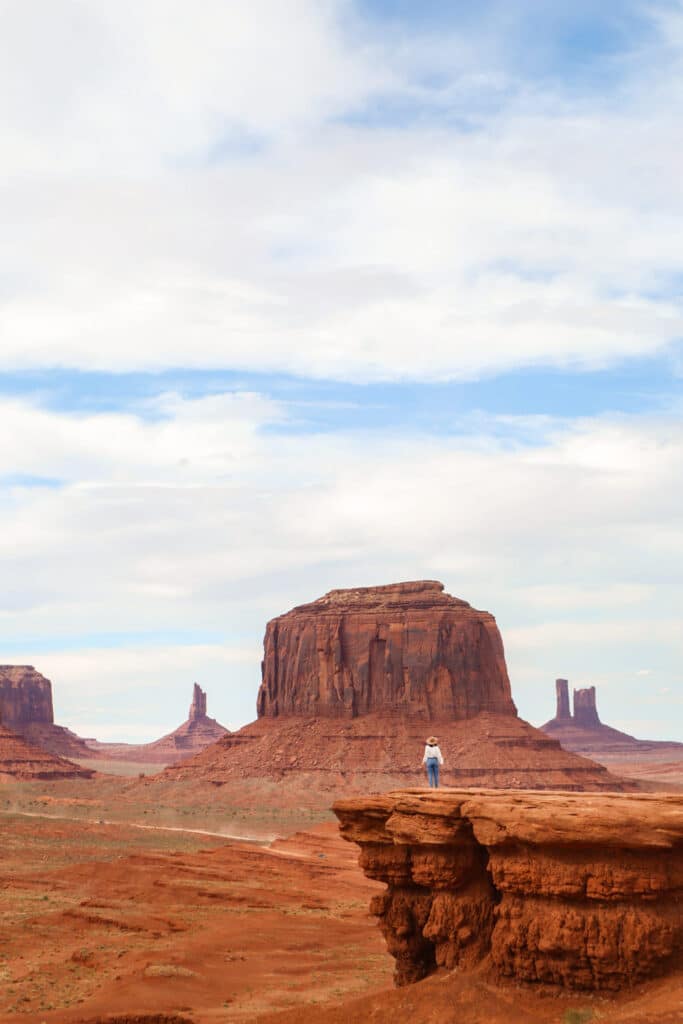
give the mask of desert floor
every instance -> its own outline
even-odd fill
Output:
[[[493,985],[484,968],[475,974],[445,973],[403,990],[392,989],[393,962],[367,909],[371,895],[383,887],[366,879],[357,865],[357,849],[339,839],[329,812],[330,795],[307,793],[305,785],[253,781],[207,793],[187,786],[141,784],[138,778],[103,776],[89,782],[7,783],[0,788],[0,1023],[114,1021],[127,1024],[167,1024],[225,1022],[361,1024],[365,1021],[432,1024],[588,1024],[681,1024],[683,1020],[683,972],[615,998],[561,995]]]

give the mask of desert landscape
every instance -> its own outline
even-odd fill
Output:
[[[683,0],[0,0],[0,1024],[683,1024]]]
[[[0,714],[18,730],[0,727],[1,815],[0,1021],[92,1022],[363,1021],[458,1020],[464,1024],[543,1021],[561,1024],[594,1021],[669,1023],[679,1018],[683,1002],[683,787],[653,781],[646,787],[574,752],[518,718],[494,617],[452,597],[434,580],[331,592],[268,623],[256,721],[232,733],[206,717],[206,694],[195,683],[188,720],[172,734],[146,746],[103,745],[54,724],[50,681],[30,667],[0,667]],[[419,761],[427,731],[436,731],[446,760],[440,790],[426,790]],[[566,682],[558,680],[558,719],[569,718]],[[55,750],[87,755],[72,761],[35,743],[41,737]]]

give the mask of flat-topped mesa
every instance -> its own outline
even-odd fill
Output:
[[[0,665],[0,711],[3,723],[11,729],[21,731],[22,727],[32,724],[44,724],[49,725],[54,723],[51,683],[32,666],[24,665]]]
[[[415,982],[439,967],[469,969],[486,959],[495,975],[520,982],[556,985],[572,989],[617,990],[675,969],[683,946],[683,794],[585,794],[455,789],[411,790],[339,800],[334,806],[343,837],[360,845],[360,864],[368,877],[385,882],[388,888],[371,903],[396,964],[396,984]]]
[[[485,712],[516,716],[501,639],[494,617],[444,592],[443,584],[436,581],[419,581],[372,587],[332,591],[310,604],[301,605],[267,623],[261,681],[257,703],[258,717],[296,716],[353,718],[370,713],[400,713],[428,720],[463,720]]]

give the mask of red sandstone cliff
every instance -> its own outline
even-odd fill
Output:
[[[324,597],[271,620],[266,628],[257,721],[225,737],[193,758],[167,769],[165,778],[204,779],[219,784],[246,777],[282,778],[295,773],[308,773],[311,785],[329,789],[368,787],[383,789],[422,782],[421,760],[427,732],[437,731],[446,763],[443,778],[446,784],[491,785],[515,788],[619,789],[622,783],[599,765],[562,750],[558,743],[518,718],[511,694],[500,635],[492,616],[444,593],[441,583],[429,581],[331,592]]]
[[[0,781],[11,779],[25,780],[53,780],[73,778],[90,778],[94,773],[89,770],[60,757],[54,755],[30,743],[0,723]]]
[[[501,638],[493,616],[445,593],[443,585],[432,580],[349,590],[333,590],[315,602],[295,608],[267,623],[264,645],[263,678],[257,701],[258,717],[285,715],[352,718],[374,712],[387,714],[394,710],[423,719],[468,719],[483,711],[515,716]]]
[[[15,731],[31,724],[52,724],[54,720],[51,685],[50,681],[30,666],[0,665],[0,714],[5,725]]]
[[[7,727],[34,745],[58,756],[85,758],[92,756],[83,740],[70,730],[54,724],[51,682],[32,666],[2,665],[0,669],[0,717]]]
[[[420,979],[439,967],[468,969],[485,960],[497,977],[581,989],[618,989],[675,968],[683,946],[683,796],[578,795],[445,790],[430,792],[414,790],[375,796],[348,798],[333,805],[344,837],[360,845],[360,865],[368,876],[387,883],[386,892],[373,900],[370,911],[378,917],[390,953],[396,958],[396,980],[399,985]]]

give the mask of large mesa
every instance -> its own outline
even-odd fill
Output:
[[[494,617],[444,592],[444,585],[432,580],[346,590],[333,590],[312,603],[298,607],[268,622],[264,644],[263,678],[257,701],[258,717],[285,715],[353,718],[367,713],[400,711],[426,720],[471,718],[483,711],[515,716],[501,638]]]

